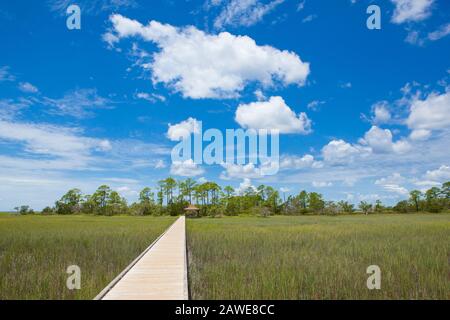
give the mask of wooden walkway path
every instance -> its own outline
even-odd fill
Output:
[[[185,224],[185,216],[179,218],[157,239],[120,274],[94,299],[99,300],[188,300],[187,272],[186,245]]]

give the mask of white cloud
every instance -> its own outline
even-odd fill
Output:
[[[410,135],[409,138],[414,141],[422,141],[426,140],[430,137],[432,133],[430,130],[422,129],[416,129],[418,130],[413,130]]]
[[[348,89],[352,88],[352,83],[350,82],[344,82],[346,83],[341,83],[339,86],[344,89]]]
[[[0,172],[19,172],[18,174],[25,176],[37,172],[42,173],[45,177],[45,172],[60,171],[73,171],[86,170],[93,171],[100,170],[101,166],[110,164],[112,162],[111,155],[112,144],[109,140],[86,137],[82,135],[82,130],[78,128],[70,128],[45,124],[23,123],[0,120],[0,142],[4,145],[10,145],[20,149],[14,156],[8,155],[0,155]]]
[[[418,31],[414,30],[410,30],[408,33],[406,39],[405,37],[405,42],[406,42],[413,45],[423,46],[425,42],[426,39],[423,38]]]
[[[139,192],[135,190],[134,190],[128,186],[122,186],[117,188],[116,189],[116,190],[119,194],[127,196],[135,196],[139,195]]]
[[[216,35],[206,33],[192,26],[181,28],[177,28],[171,25],[152,21],[146,26],[137,21],[117,14],[111,16],[112,30],[107,37],[111,46],[122,38],[139,37],[144,40],[154,42],[160,50],[151,57],[150,62],[140,64],[152,72],[152,80],[154,84],[162,83],[173,88],[184,96],[196,99],[203,98],[235,98],[249,83],[260,82],[264,87],[271,86],[276,82],[286,85],[292,84],[303,85],[310,71],[308,63],[303,62],[297,54],[287,51],[281,51],[270,46],[258,46],[253,39],[247,36],[235,36],[227,32],[223,32]]]
[[[407,179],[403,177],[400,173],[396,172],[391,175],[377,180],[375,181],[375,185],[379,185],[380,186],[385,190],[389,192],[396,193],[400,195],[408,195],[409,191],[400,185],[404,183],[408,180]]]
[[[225,164],[221,165],[225,168],[225,171],[221,173],[221,174],[220,178],[226,180],[230,179],[243,178],[261,178],[262,176],[260,168],[259,168],[252,163],[249,163],[244,165],[234,164]]]
[[[140,99],[145,100],[152,103],[156,103],[157,101],[164,102],[166,101],[166,98],[164,96],[153,93],[139,92],[137,93],[136,94],[136,98]]]
[[[313,181],[312,184],[313,187],[318,188],[322,188],[329,187],[333,186],[333,183],[332,182],[320,181]]]
[[[44,154],[63,157],[81,156],[89,154],[93,150],[99,150],[106,151],[110,149],[110,143],[106,140],[88,138],[80,136],[80,129],[73,129],[57,126],[26,123],[17,123],[0,120],[0,139],[7,141],[11,141],[23,143],[27,152],[39,154]]]
[[[401,186],[394,184],[386,184],[382,186],[386,191],[396,193],[404,196],[409,194],[408,190],[405,188]]]
[[[99,95],[98,94],[96,89],[78,89],[66,93],[63,97],[58,99],[46,98],[42,99],[41,103],[52,107],[49,113],[65,116],[71,116],[80,119],[93,116],[92,109],[105,108],[110,108],[111,101],[110,100]]]
[[[418,180],[419,181],[414,181],[413,184],[420,187],[422,187],[425,189],[422,191],[425,191],[431,187],[437,187],[441,186],[441,183],[435,181],[425,180],[422,181]]]
[[[306,113],[301,113],[297,115],[286,104],[282,97],[277,96],[269,98],[269,101],[262,101],[239,105],[236,111],[235,120],[241,127],[252,129],[268,129],[279,130],[280,133],[292,133],[309,134],[311,131],[311,120],[307,117]]]
[[[322,148],[322,155],[325,161],[331,164],[345,164],[351,162],[353,162],[355,158],[363,152],[367,152],[367,150],[360,148],[362,147],[352,145],[348,143],[343,140],[331,140],[327,145]]]
[[[250,26],[255,24],[262,20],[264,16],[271,12],[273,10],[279,5],[285,1],[283,0],[275,0],[265,3],[259,0],[230,0],[221,12],[214,22],[214,28],[221,29],[226,26]]]
[[[263,90],[258,89],[254,91],[254,93],[258,101],[263,101],[267,99],[263,92],[261,91]]]
[[[0,82],[5,81],[7,81],[12,82],[10,81],[15,81],[15,76],[10,73],[10,69],[8,66],[4,66],[0,68]]]
[[[164,161],[160,159],[158,160],[157,160],[154,166],[155,169],[162,169],[166,167],[166,165]]]
[[[37,87],[28,82],[21,82],[19,85],[19,89],[24,92],[31,93],[37,93],[39,91]]]
[[[430,32],[426,35],[421,34],[419,31],[413,30],[409,30],[409,31],[406,38],[405,39],[406,42],[415,45],[422,46],[426,43],[430,41],[436,41],[441,39],[445,37],[450,34],[450,23],[446,23],[448,24],[441,25],[437,30]]]
[[[255,193],[256,191],[256,187],[253,185],[252,184],[250,179],[248,178],[244,178],[242,182],[241,182],[239,186],[235,191],[236,194],[240,195],[247,191],[248,189],[252,189]]]
[[[197,183],[202,184],[208,181],[205,177],[201,177],[197,179]]]
[[[283,156],[281,159],[280,164],[280,168],[285,169],[292,169],[313,168],[321,168],[323,165],[323,163],[319,161],[316,161],[312,155],[307,154],[302,157],[294,156]]]
[[[376,103],[372,106],[372,114],[373,112],[372,123],[375,124],[379,124],[388,123],[391,119],[391,114],[388,107],[388,103],[385,101],[381,101]]]
[[[24,109],[25,109],[29,107],[33,104],[33,99],[23,98],[19,98],[14,100],[12,99],[6,99],[0,100],[0,119],[6,120],[7,119],[12,119]]]
[[[318,17],[316,14],[311,14],[302,19],[302,23],[305,23],[310,22]]]
[[[410,150],[410,144],[404,140],[400,140],[396,142],[393,142],[393,137],[391,131],[388,129],[382,129],[376,126],[372,126],[370,130],[365,133],[364,139],[361,140],[361,142],[367,144],[371,148],[374,153],[387,153],[391,152],[400,153],[404,153]]]
[[[450,34],[450,23],[446,23],[448,24],[443,25],[438,29],[435,31],[429,33],[428,35],[428,39],[432,41],[435,41],[440,39]]]
[[[409,128],[413,130],[412,137],[421,138],[429,136],[429,131],[447,129],[450,127],[450,91],[443,94],[431,93],[425,100],[415,99],[410,106],[410,113],[406,121]]]
[[[296,11],[298,12],[303,10],[305,6],[306,0],[303,0],[299,2],[297,6]]]
[[[192,159],[187,159],[189,160],[181,161],[174,161],[171,166],[170,173],[177,176],[192,177],[200,175],[204,173],[204,170],[197,165]]]
[[[79,0],[74,3],[80,6],[81,11],[83,14],[94,15],[100,14],[101,12],[108,11],[116,11],[120,9],[137,7],[137,2],[134,0]],[[66,15],[66,11],[69,6],[75,2],[71,0],[49,0],[48,3],[50,10],[57,12],[62,15]]]
[[[392,23],[400,24],[406,22],[417,21],[421,21],[427,18],[431,15],[431,11],[434,0],[391,0],[395,5],[395,9],[392,18]]]
[[[173,141],[177,141],[181,140],[181,139],[189,136],[194,133],[199,133],[201,124],[195,118],[189,117],[188,119],[181,122],[173,125],[169,124],[169,128],[167,133],[167,137],[171,140]]]
[[[398,185],[406,182],[407,179],[403,177],[400,173],[396,172],[395,171],[392,175],[382,178],[376,180],[375,183],[377,185],[384,185],[389,184],[391,185],[396,184]]]
[[[433,181],[441,182],[445,182],[450,180],[450,166],[443,165],[438,168],[439,169],[434,170],[430,170],[426,172],[425,177],[426,178]]]
[[[327,102],[319,100],[318,100],[315,100],[311,101],[311,102],[307,104],[307,108],[315,111],[319,109],[318,108],[319,106],[324,104]]]

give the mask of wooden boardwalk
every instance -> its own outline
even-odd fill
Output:
[[[120,274],[94,299],[99,300],[188,300],[187,272],[186,245],[185,224],[185,217],[182,216],[174,223]]]

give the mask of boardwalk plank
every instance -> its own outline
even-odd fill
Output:
[[[178,219],[134,265],[115,283],[106,288],[98,298],[104,300],[188,300],[187,279],[186,250],[185,219],[184,216]]]

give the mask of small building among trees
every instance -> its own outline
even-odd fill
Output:
[[[198,217],[198,212],[199,214],[200,209],[194,205],[190,204],[189,206],[184,209],[186,213],[186,217]]]

